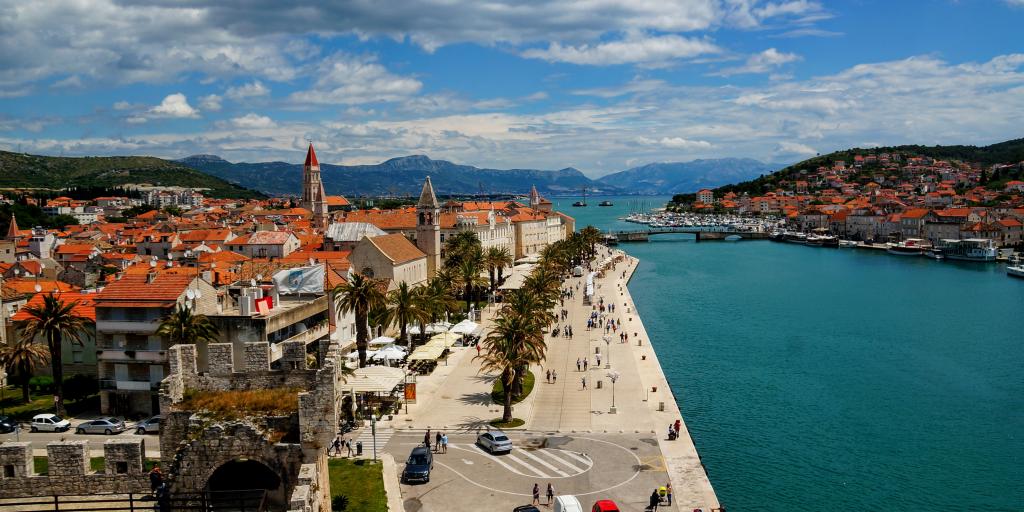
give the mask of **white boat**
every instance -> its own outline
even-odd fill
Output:
[[[921,256],[923,252],[921,239],[906,239],[908,240],[893,244],[888,244],[887,252],[891,254],[903,256]]]
[[[838,245],[842,248],[850,248],[855,247],[859,244],[855,241],[849,240],[840,240]]]
[[[1006,270],[1007,271],[1007,275],[1011,277],[1024,278],[1024,264],[1019,266],[1008,266]]]
[[[959,239],[961,240],[947,239],[941,240],[938,246],[942,251],[946,258],[954,260],[985,262],[994,262],[998,253],[994,240],[977,238],[979,239]]]
[[[930,248],[924,251],[924,255],[925,257],[939,261],[945,259],[941,249],[935,248]]]

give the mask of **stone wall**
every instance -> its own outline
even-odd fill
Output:
[[[47,475],[34,475],[31,444],[26,442],[6,442],[0,445],[0,498],[38,497],[60,495],[78,495],[138,493],[148,493],[150,488],[143,464],[144,443],[143,439],[111,439],[104,443],[105,472],[92,472],[90,468],[86,441],[56,441],[47,444],[49,468]]]

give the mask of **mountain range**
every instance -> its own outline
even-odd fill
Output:
[[[321,173],[326,193],[330,195],[362,196],[417,195],[425,177],[429,175],[438,194],[524,194],[534,185],[543,196],[576,195],[585,187],[589,194],[670,194],[678,192],[692,192],[705,187],[714,187],[749,179],[782,167],[753,160],[731,158],[680,163],[655,163],[618,172],[595,180],[570,167],[554,171],[530,169],[495,169],[456,164],[445,160],[434,160],[421,154],[390,159],[379,164],[346,166],[321,163]],[[232,163],[213,155],[196,155],[177,160],[179,164],[199,170],[230,182],[244,184],[271,195],[298,195],[301,188],[302,165],[284,162]]]

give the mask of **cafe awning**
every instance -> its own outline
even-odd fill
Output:
[[[392,391],[396,386],[404,381],[405,377],[405,370],[399,368],[395,368],[383,366],[374,366],[356,369],[353,376],[347,376],[344,387],[356,392],[368,392],[387,393]]]
[[[428,345],[430,344],[417,347],[408,358],[409,361],[420,360],[435,360],[441,356],[445,349],[443,346],[437,345]]]
[[[450,332],[443,333],[432,336],[426,345],[439,345],[445,348],[451,347],[453,345],[460,339],[460,335]]]

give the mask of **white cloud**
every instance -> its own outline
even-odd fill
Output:
[[[1016,7],[1024,7],[1024,0],[1004,0],[1010,5]]]
[[[527,101],[540,101],[544,100],[549,99],[549,94],[544,91],[538,91],[522,98]]]
[[[691,140],[680,137],[663,137],[659,139],[653,139],[645,137],[637,137],[637,143],[647,146],[656,146],[673,149],[709,149],[714,145],[709,142],[700,140]]]
[[[564,46],[556,42],[551,44],[545,49],[530,49],[521,53],[522,57],[540,59],[552,62],[564,62],[585,65],[608,65],[650,63],[662,63],[673,60],[690,58],[706,54],[720,53],[721,49],[705,39],[687,38],[674,35],[662,36],[636,36],[617,41],[605,42],[592,45]]]
[[[721,76],[729,76],[739,74],[762,73],[767,73],[785,64],[801,60],[803,58],[794,53],[779,52],[776,48],[770,48],[759,53],[751,55],[742,66],[726,68],[714,74]]]
[[[184,118],[199,118],[199,111],[188,104],[186,96],[181,93],[175,93],[166,96],[160,104],[153,107],[148,111],[149,117]]]
[[[290,94],[289,100],[296,105],[323,104],[356,104],[372,102],[393,102],[408,98],[418,93],[422,87],[422,83],[417,79],[393,74],[371,57],[356,57],[338,53],[324,59],[314,74],[317,77],[311,89]]]
[[[774,156],[779,157],[801,157],[803,158],[814,155],[818,153],[815,149],[807,145],[800,143],[788,141],[781,141],[778,145],[774,153]]]
[[[244,116],[233,118],[230,122],[232,126],[245,129],[254,128],[271,128],[276,126],[276,124],[270,117],[259,115],[254,113],[250,113]]]
[[[134,108],[130,102],[124,101],[119,101],[113,104],[114,110],[122,111],[127,110]]]
[[[206,96],[200,97],[199,102],[199,106],[203,109],[209,111],[217,111],[221,110],[222,106],[222,99],[219,95],[211,94]]]
[[[225,97],[235,101],[238,101],[250,98],[268,96],[270,93],[270,89],[257,80],[253,82],[244,84],[240,86],[230,87],[225,93]]]

